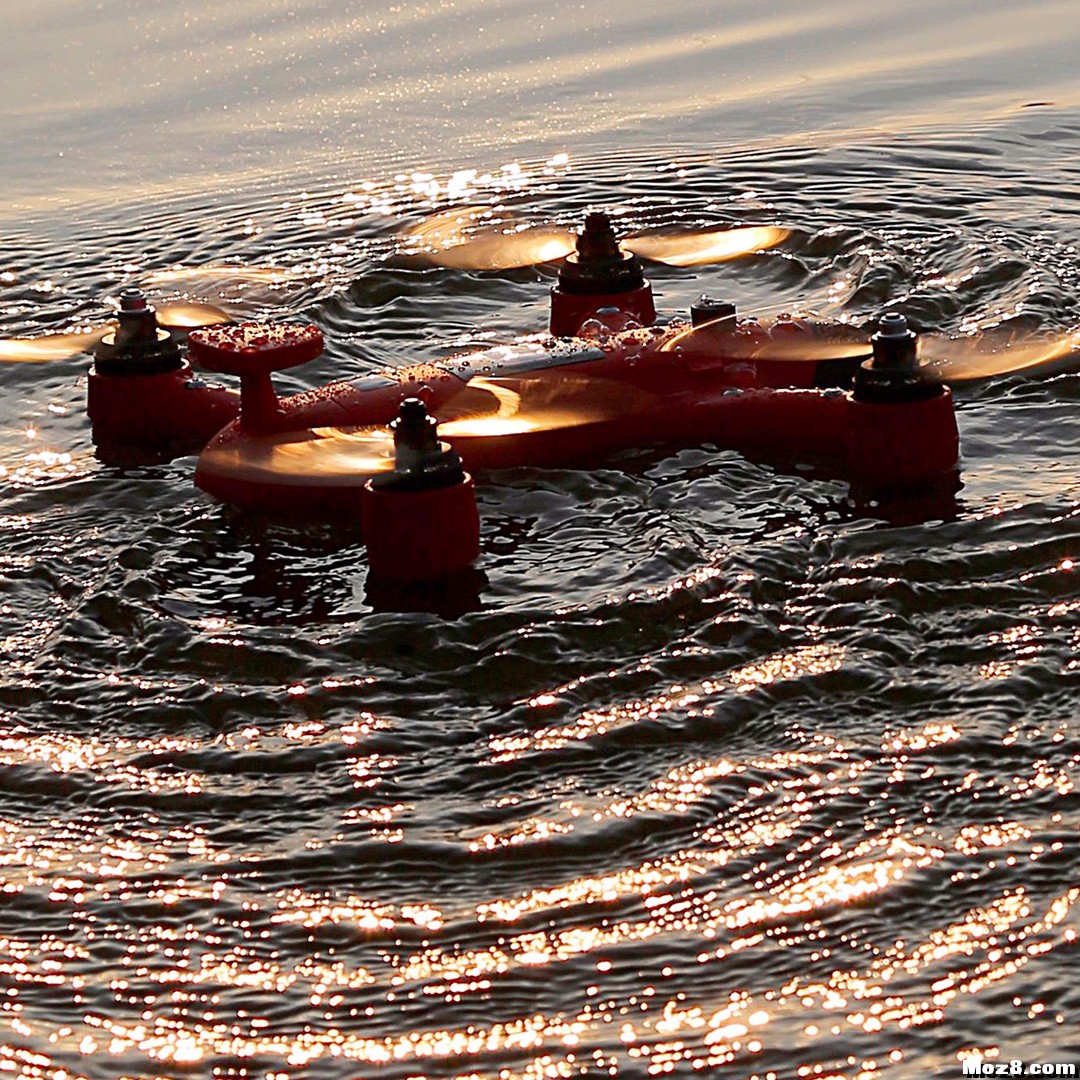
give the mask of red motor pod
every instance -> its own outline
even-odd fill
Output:
[[[920,400],[900,402],[872,402],[850,399],[850,443],[848,465],[851,479],[879,490],[910,490],[929,486],[956,466],[959,458],[959,438],[952,395],[944,386],[939,394]]]
[[[644,285],[629,291],[601,294],[575,293],[569,292],[557,285],[552,288],[551,297],[550,332],[556,337],[570,337],[577,336],[585,322],[596,317],[598,310],[607,307],[616,308],[621,312],[637,321],[642,327],[655,324],[656,312],[651,286],[647,280]]]
[[[479,519],[473,480],[466,473],[464,481],[445,487],[419,491],[379,490],[369,480],[363,489],[362,528],[368,551],[369,568],[373,575],[403,582],[431,581],[452,576],[467,569],[479,555]]]
[[[240,398],[234,390],[206,383],[195,377],[185,362],[179,369],[148,375],[103,375],[92,369],[88,378],[87,405],[95,442],[100,446],[198,449],[239,414]]]

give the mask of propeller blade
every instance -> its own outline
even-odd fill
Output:
[[[624,239],[621,246],[644,259],[679,267],[688,267],[723,262],[774,247],[790,235],[789,230],[774,226],[754,226],[687,233],[649,233]]]
[[[229,283],[276,285],[295,279],[298,275],[288,268],[272,267],[261,267],[227,264],[209,264],[195,267],[179,267],[151,272],[142,279],[148,284],[156,286],[173,286],[210,281]]]
[[[816,363],[840,360],[863,360],[871,358],[873,350],[868,340],[856,341],[816,340],[808,339],[804,341],[772,339],[761,346],[754,354],[754,359],[782,362],[812,362]]]
[[[1056,367],[1076,365],[1056,365],[1054,362],[1080,356],[1080,331],[1073,330],[1066,334],[1026,336],[1013,329],[1000,327],[968,337],[958,338],[925,335],[919,338],[919,358],[927,370],[949,383],[979,380],[1038,370],[1038,374],[1050,374]]]
[[[798,362],[816,363],[840,360],[870,359],[872,348],[863,330],[843,323],[816,327],[811,325],[785,321],[773,323],[771,329],[765,325],[743,326],[735,330],[722,330],[717,321],[690,328],[664,342],[659,352],[713,352],[725,358],[791,363]]]
[[[431,264],[453,269],[500,271],[558,260],[574,250],[575,237],[568,229],[530,228],[511,224],[471,228],[489,209],[484,207],[472,206],[457,208],[428,218],[407,230],[405,237],[416,255]]]
[[[507,232],[492,230],[473,234],[466,243],[434,252],[425,253],[427,258],[442,266],[453,269],[469,269],[495,271],[507,270],[560,260],[574,250],[574,239],[571,233],[559,230],[537,228]]]
[[[361,486],[371,475],[392,469],[394,464],[394,447],[392,434],[388,429],[375,427],[345,427],[341,428],[314,428],[249,438],[223,445],[212,443],[200,454],[199,468],[215,476],[254,483],[305,486]]]
[[[472,377],[464,391],[433,411],[439,420],[439,436],[453,441],[529,434],[607,422],[630,417],[653,405],[653,395],[623,383],[601,378],[551,372],[546,373]]]
[[[158,325],[166,329],[189,331],[195,329],[230,323],[234,321],[231,315],[219,307],[206,303],[191,301],[167,302],[156,307]]]
[[[115,323],[110,323],[82,331],[50,333],[35,337],[0,340],[0,362],[29,362],[34,363],[67,359],[90,350],[108,333],[115,328]]]

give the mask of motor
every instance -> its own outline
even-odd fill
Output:
[[[87,406],[95,443],[102,457],[113,458],[150,450],[160,455],[198,451],[222,427],[236,418],[240,410],[240,395],[234,390],[205,382],[193,373],[173,335],[158,325],[155,309],[138,289],[126,289],[121,295],[116,330],[105,333],[94,349],[94,361],[88,377]]]

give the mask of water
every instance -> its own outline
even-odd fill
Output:
[[[250,520],[210,502],[191,486],[192,458],[123,470],[95,460],[83,411],[86,360],[3,366],[0,604],[0,1068],[19,1077],[687,1076],[713,1065],[725,1076],[957,1076],[965,1053],[1045,1062],[1080,1057],[1076,960],[1079,614],[1076,374],[959,391],[964,486],[953,499],[886,520],[851,505],[844,484],[706,448],[630,454],[601,469],[501,473],[481,485],[484,583],[441,613],[384,611],[367,587],[363,550],[349,529]],[[1059,330],[1076,323],[1080,127],[1072,4],[939,4],[723,4],[708,18],[687,4],[626,15],[612,5],[436,4],[349,15],[328,4],[109,5],[57,0],[6,12],[2,322],[8,336],[99,319],[122,284],[177,265],[271,265],[295,271],[277,285],[217,274],[184,283],[190,293],[318,322],[329,340],[325,359],[280,379],[291,389],[532,331],[544,321],[551,267],[498,274],[406,269],[396,258],[401,230],[458,201],[568,224],[603,206],[626,228],[725,221],[784,224],[793,236],[776,250],[721,267],[650,272],[664,310],[682,309],[703,289],[737,298],[744,309],[801,304],[863,319],[894,300],[932,328],[959,331],[1009,318]]]

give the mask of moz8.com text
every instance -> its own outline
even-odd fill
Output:
[[[963,1076],[976,1077],[1023,1076],[1058,1077],[1080,1077],[1076,1063],[1052,1062],[1029,1062],[1019,1059],[991,1062],[976,1058],[965,1058],[962,1063]]]

